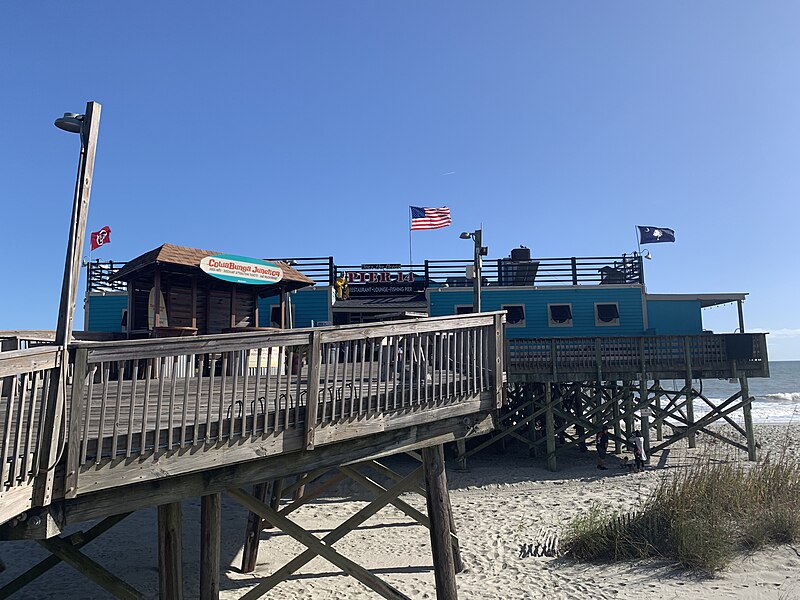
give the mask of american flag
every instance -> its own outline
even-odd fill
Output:
[[[451,225],[451,220],[450,209],[447,207],[436,208],[420,207],[411,206],[411,230],[426,230],[442,228]]]

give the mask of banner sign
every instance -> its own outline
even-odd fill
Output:
[[[399,270],[401,267],[401,265],[392,263],[393,264],[362,264],[360,269],[367,270],[379,270],[384,271],[395,270]]]
[[[201,270],[213,277],[226,281],[234,283],[258,285],[266,285],[279,282],[283,276],[283,271],[279,266],[263,260],[233,255],[221,254],[207,257],[201,260],[200,265]]]

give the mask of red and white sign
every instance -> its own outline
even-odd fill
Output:
[[[109,226],[105,226],[99,230],[91,233],[91,251],[95,250],[106,244],[111,243],[110,236],[111,230]]]

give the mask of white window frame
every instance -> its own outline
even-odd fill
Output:
[[[547,311],[548,327],[573,327],[574,319],[574,313],[573,308],[571,303],[547,303]],[[552,318],[551,307],[553,306],[569,306],[571,317],[568,322],[562,323],[555,322]]]
[[[527,315],[526,306],[523,304],[504,304],[500,306],[501,310],[506,310],[510,307],[517,307],[521,308],[523,313],[523,317],[521,321],[513,324],[507,321],[506,322],[506,326],[510,328],[522,328],[526,327]]]
[[[594,302],[594,307],[595,325],[599,327],[616,327],[620,326],[620,317],[619,306],[618,302]],[[598,307],[601,305],[612,305],[616,306],[617,313],[617,317],[614,321],[608,322],[604,322],[599,318]]]

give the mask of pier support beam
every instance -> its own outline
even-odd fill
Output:
[[[555,431],[553,407],[552,387],[550,383],[545,383],[545,405],[546,409],[545,416],[546,441],[547,453],[547,462],[549,470],[553,471],[557,471],[556,454],[556,448]]]
[[[258,551],[261,533],[263,529],[263,520],[260,515],[250,511],[248,518],[246,527],[241,569],[241,573],[249,573],[254,571],[257,561]],[[253,489],[253,496],[262,502],[265,502],[268,494],[271,494],[271,485],[266,482],[255,485]]]
[[[746,434],[748,453],[748,459],[754,462],[757,458],[756,451],[756,445],[753,427],[751,400],[749,390],[748,377],[739,377],[741,393],[743,417]],[[741,302],[738,304],[741,306]]]
[[[451,517],[451,509],[445,469],[444,454],[442,445],[423,448],[422,453],[427,495],[427,507],[430,524],[430,534],[437,594],[437,600],[457,600],[457,591],[455,577],[455,568],[450,528]]]
[[[182,545],[182,515],[180,502],[161,505],[158,508],[159,587],[159,600],[183,600]]]
[[[201,497],[201,535],[200,586],[200,600],[218,600],[220,588],[220,554],[221,516],[221,494],[217,493]]]

